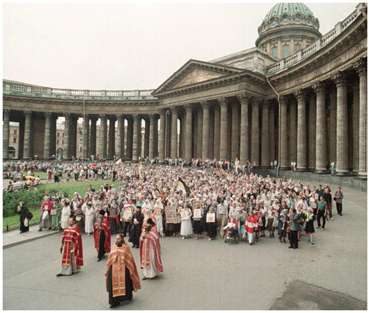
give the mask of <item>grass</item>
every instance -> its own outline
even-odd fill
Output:
[[[74,181],[57,183],[53,183],[43,184],[36,187],[39,191],[44,192],[53,191],[64,192],[68,194],[68,197],[73,197],[74,192],[78,192],[82,196],[84,196],[90,187],[90,186],[96,189],[98,189],[103,185],[107,183],[113,187],[117,187],[119,184],[118,180],[114,182],[110,180],[97,180],[95,181]],[[16,215],[5,217],[3,219],[3,231],[16,229],[19,228],[19,216],[17,213]],[[29,208],[33,215],[30,225],[34,225],[39,223],[40,217],[40,208],[39,206],[35,208]]]
[[[16,214],[16,215],[5,217],[3,219],[3,231],[18,229],[19,227],[19,214]],[[29,210],[33,215],[33,217],[30,222],[30,226],[33,225],[35,225],[39,223],[41,212],[40,213],[40,208],[33,208]]]
[[[70,198],[76,191],[82,196],[84,196],[90,187],[90,186],[96,189],[98,189],[102,186],[107,183],[115,187],[119,186],[119,182],[114,182],[110,180],[99,180],[95,181],[73,181],[57,183],[43,184],[37,187],[38,190],[44,192],[55,190],[67,193]]]

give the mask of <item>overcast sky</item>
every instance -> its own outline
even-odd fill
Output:
[[[143,3],[139,4],[129,3],[76,3],[57,4],[45,3],[4,3],[3,8],[3,78],[60,88],[113,89],[153,89],[157,87],[190,58],[207,61],[254,46],[258,36],[257,29],[273,3],[252,4],[248,3]],[[354,10],[356,3],[326,4],[309,3],[308,5],[320,22],[320,31],[324,34]]]

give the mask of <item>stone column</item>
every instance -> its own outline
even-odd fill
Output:
[[[255,101],[252,103],[252,107],[251,138],[251,162],[256,166],[260,166],[260,148],[259,127],[259,102],[261,101]]]
[[[332,89],[329,94],[330,102],[330,146],[329,144],[330,151],[329,158],[330,162],[335,162],[336,164],[336,140],[337,134],[336,136],[337,118],[337,101],[336,88],[332,88]]]
[[[192,112],[192,158],[197,158],[197,141],[198,121],[198,113],[196,109],[195,108]]]
[[[149,155],[150,136],[150,122],[149,117],[146,117],[145,120],[145,128],[144,145],[144,155],[143,153],[144,158],[147,158]]]
[[[201,103],[203,112],[202,131],[202,159],[205,160],[209,158],[209,146],[210,124],[209,126],[210,118],[210,111],[208,103],[206,101]]]
[[[335,83],[337,88],[337,156],[336,173],[339,175],[344,175],[348,174],[349,170],[348,161],[348,119],[347,88],[346,81],[342,73],[338,73],[334,78]]]
[[[289,150],[290,158],[289,156],[290,162],[297,162],[297,107],[295,102],[291,101],[289,104],[290,113],[290,117],[289,142]],[[289,167],[290,165],[290,163],[289,162]]]
[[[70,136],[70,158],[75,157],[76,159],[77,155],[77,135],[78,121],[78,117],[72,114],[71,113],[70,124],[71,125],[70,127],[71,131]]]
[[[25,112],[25,121],[24,140],[24,159],[31,159],[32,157],[32,150],[31,139],[32,139],[31,135],[32,129],[32,112]]]
[[[313,88],[316,94],[316,145],[315,149],[316,153],[316,162],[315,171],[318,173],[323,173],[327,171],[327,166],[328,162],[327,157],[327,144],[326,140],[327,136],[326,131],[326,123],[325,100],[325,86],[321,83],[319,83],[315,85],[314,84]]]
[[[127,118],[127,125],[126,150],[126,157],[128,160],[132,160],[133,158],[133,123],[132,116],[131,116]]]
[[[50,135],[51,133],[50,140],[50,151],[49,155],[51,156],[55,156],[56,158],[56,134],[57,130],[56,126],[57,116],[54,114],[52,114],[51,116],[51,120]]]
[[[240,164],[245,165],[248,158],[249,143],[248,138],[248,130],[249,124],[248,126],[249,104],[249,99],[247,95],[248,94],[241,94],[239,97],[241,112],[240,139]]]
[[[177,159],[178,157],[177,150],[178,136],[177,121],[178,117],[178,113],[176,108],[172,108],[171,111],[172,114],[171,119],[172,126],[171,127],[171,159]]]
[[[50,159],[50,155],[51,137],[51,121],[52,115],[50,112],[46,112],[45,115],[45,122],[44,141],[44,145],[43,158],[46,160]]]
[[[18,151],[18,157],[20,160],[24,158],[24,139],[25,127],[25,123],[24,118],[22,118],[19,124],[19,134]]]
[[[178,158],[183,158],[183,127],[183,123],[181,115],[179,113],[178,118],[179,123],[178,132],[179,133],[178,140]]]
[[[217,103],[214,108],[214,158],[217,160],[221,159],[220,158],[220,109]]]
[[[285,169],[289,168],[288,157],[288,126],[287,128],[288,122],[288,109],[287,98],[286,96],[282,96],[279,100],[280,104],[280,126],[279,124],[280,132],[279,140],[280,144],[279,150],[280,160],[280,167],[281,169]]]
[[[70,113],[66,113],[68,114],[65,114],[64,135],[64,144],[63,159],[67,159],[67,160],[71,159],[71,134],[72,134],[71,130],[72,120],[71,122],[72,117]]]
[[[3,158],[4,160],[9,159],[9,134],[10,130],[9,128],[10,112],[9,110],[3,110]]]
[[[297,120],[297,171],[307,171],[307,138],[306,115],[305,96],[304,91],[300,90],[296,93],[297,103],[297,109],[298,113]]]
[[[359,118],[360,116],[359,125],[359,172],[359,176],[367,177],[367,117],[367,69],[365,61],[361,61],[357,69],[359,76]]]
[[[159,153],[158,150],[158,118],[157,116],[154,116],[154,145],[153,150],[154,158],[158,158]]]
[[[262,120],[261,147],[261,166],[266,168],[270,166],[270,155],[269,146],[270,148],[269,141],[270,137],[269,136],[269,119],[268,121],[269,115],[269,107],[268,102],[264,102],[262,108]]]
[[[88,159],[89,157],[88,143],[89,133],[89,119],[88,115],[85,115],[83,118],[83,127],[82,131],[83,139],[83,148],[82,146],[83,155],[82,153],[83,159]]]
[[[232,111],[231,136],[231,160],[235,160],[238,157],[239,153],[239,144],[240,124],[238,123],[240,111],[239,110],[237,103],[233,103],[232,107]]]
[[[171,115],[169,110],[167,110],[165,116],[165,149],[164,158],[170,158],[170,154],[171,152],[170,148],[171,142]]]
[[[158,146],[159,158],[160,160],[164,160],[165,156],[165,116],[165,110],[161,110],[160,113],[160,125],[158,142],[159,148]]]
[[[270,149],[269,153],[270,157],[270,163],[276,160],[276,158],[275,151],[276,153],[275,144],[275,114],[274,103],[270,103],[269,116],[269,127]]]
[[[150,122],[149,139],[149,158],[150,160],[154,159],[154,147],[155,139],[154,141],[155,123],[155,117],[154,115],[150,115]]]
[[[213,111],[211,104],[209,107],[209,129],[208,148],[208,158],[212,160],[214,159],[214,109]]]
[[[195,137],[196,147],[196,157],[199,159],[203,158],[202,157],[202,141],[203,131],[202,133],[203,125],[203,113],[201,109],[198,109],[197,112],[196,119],[197,119],[196,123],[197,127],[195,132],[195,130],[193,130]]]
[[[106,159],[107,157],[107,117],[104,115],[102,115],[101,118],[101,135],[102,133],[101,147],[100,151],[102,151],[102,153],[101,158]]]
[[[108,139],[109,137],[108,148],[108,159],[113,159],[115,154],[115,119],[116,118],[112,117],[110,118],[109,119],[109,134]]]
[[[220,109],[220,160],[226,160],[227,158],[227,123],[228,119],[227,108],[227,103],[226,98],[221,98],[219,99]]]
[[[189,105],[185,107],[186,114],[185,119],[185,160],[187,161],[191,161],[192,159],[192,107]]]
[[[312,94],[309,99],[309,124],[308,122],[309,130],[309,141],[308,145],[309,153],[308,151],[309,157],[308,166],[309,170],[314,171],[316,167],[316,95]]]
[[[90,150],[89,154],[94,156],[95,158],[96,156],[96,126],[97,118],[95,117],[91,117],[91,121],[90,136],[90,144],[89,146]]]
[[[121,158],[121,160],[124,156],[124,119],[123,115],[117,115],[118,132],[117,145],[117,158]]]
[[[139,127],[140,121],[139,116],[135,114],[134,116],[133,114],[133,145],[132,154],[133,152],[132,160],[134,161],[138,161],[139,153]]]
[[[353,147],[352,156],[353,162],[352,166],[353,170],[354,173],[358,173],[359,159],[359,83],[356,79],[353,83],[353,87],[352,92],[353,90],[352,117],[352,122],[353,128],[352,137]]]

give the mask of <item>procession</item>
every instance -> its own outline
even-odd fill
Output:
[[[40,206],[41,213],[39,231],[47,231],[51,229],[60,229],[63,233],[60,249],[61,257],[61,269],[56,277],[71,276],[82,270],[88,272],[89,268],[84,268],[84,236],[92,236],[98,262],[106,263],[106,283],[110,307],[114,307],[123,302],[133,300],[133,292],[137,292],[141,285],[137,267],[131,249],[139,249],[141,274],[143,280],[160,278],[164,271],[161,254],[161,242],[164,237],[177,237],[183,240],[224,240],[226,249],[228,244],[239,244],[240,249],[250,246],[262,244],[266,240],[273,240],[283,248],[298,249],[300,245],[314,245],[317,230],[324,231],[334,220],[334,215],[342,216],[343,190],[339,187],[335,192],[327,185],[314,186],[289,179],[270,177],[264,177],[238,166],[238,160],[227,165],[194,161],[190,166],[161,164],[153,164],[146,162],[132,164],[119,161],[84,162],[78,161],[61,163],[55,162],[34,162],[28,165],[30,172],[35,167],[42,168],[47,172],[49,181],[54,182],[54,175],[60,175],[62,179],[95,180],[98,175],[120,183],[115,189],[107,183],[97,189],[91,188],[83,195],[76,192],[69,198],[46,194]],[[20,232],[28,231],[29,215],[26,208],[20,204]],[[4,169],[17,171],[17,165],[5,164]],[[334,201],[336,205],[336,215],[333,211]],[[71,172],[79,173],[72,177]]]

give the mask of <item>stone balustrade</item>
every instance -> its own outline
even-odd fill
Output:
[[[90,90],[68,89],[52,88],[26,84],[9,80],[3,80],[3,94],[9,96],[17,96],[49,98],[79,100],[145,100],[155,100],[156,98],[151,95],[153,89],[147,90]]]

